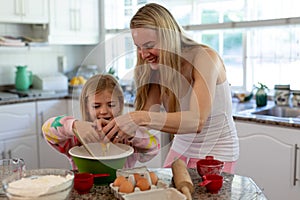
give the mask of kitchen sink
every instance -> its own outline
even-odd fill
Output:
[[[277,117],[286,118],[300,118],[300,108],[293,108],[285,106],[275,106],[270,108],[269,108],[253,112],[252,113],[252,114],[257,115],[264,115]]]

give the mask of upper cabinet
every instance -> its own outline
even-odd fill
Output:
[[[10,1],[4,0],[0,0],[0,22],[7,23],[18,23],[39,24],[45,24],[49,22],[48,7],[48,0],[8,0]]]
[[[99,42],[99,0],[63,0],[65,1],[57,0],[52,0],[49,2],[50,10],[50,14],[49,31],[48,42],[51,44],[95,44]]]

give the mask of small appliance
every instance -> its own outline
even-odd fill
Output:
[[[37,74],[33,75],[32,88],[34,89],[45,90],[43,91],[50,90],[59,91],[68,90],[68,78],[64,75],[60,73],[55,73],[53,74]]]

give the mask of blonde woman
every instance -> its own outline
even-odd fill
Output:
[[[117,117],[102,129],[109,138],[118,132],[118,138],[124,138],[134,135],[134,131],[141,126],[169,133],[174,135],[171,148],[167,156],[164,167],[169,167],[173,160],[179,158],[185,161],[188,167],[195,168],[198,160],[210,154],[217,159],[225,162],[224,171],[234,173],[234,167],[239,155],[239,144],[235,125],[233,121],[231,95],[224,64],[217,52],[207,46],[198,43],[187,36],[168,10],[159,4],[151,3],[140,8],[130,21],[131,34],[137,49],[137,63],[135,69],[135,79],[137,90],[135,103],[136,111]]]
[[[101,134],[98,130],[102,128],[102,126],[106,124],[115,117],[122,114],[124,103],[123,91],[117,81],[112,75],[106,74],[104,75],[100,74],[94,76],[87,80],[83,87],[80,98],[80,107],[82,118],[82,120],[78,120],[71,116],[59,116],[48,119],[43,125],[42,130],[46,140],[51,146],[68,157],[72,165],[72,169],[77,169],[68,152],[72,147],[81,145],[78,139],[73,132],[74,127],[76,129],[85,142],[99,142],[106,136]],[[129,168],[134,167],[136,161],[145,162],[150,160],[158,153],[159,147],[159,141],[157,137],[149,133],[145,127],[136,128],[136,137],[128,138],[122,140],[118,140],[114,137],[110,138],[112,142],[121,142],[133,146],[134,150],[134,154],[128,158],[124,167]]]

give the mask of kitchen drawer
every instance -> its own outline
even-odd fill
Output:
[[[31,135],[35,135],[36,133],[36,106],[35,102],[30,102],[26,103],[22,103],[5,105],[1,105],[0,108],[0,140],[5,139],[13,138],[23,136]]]

